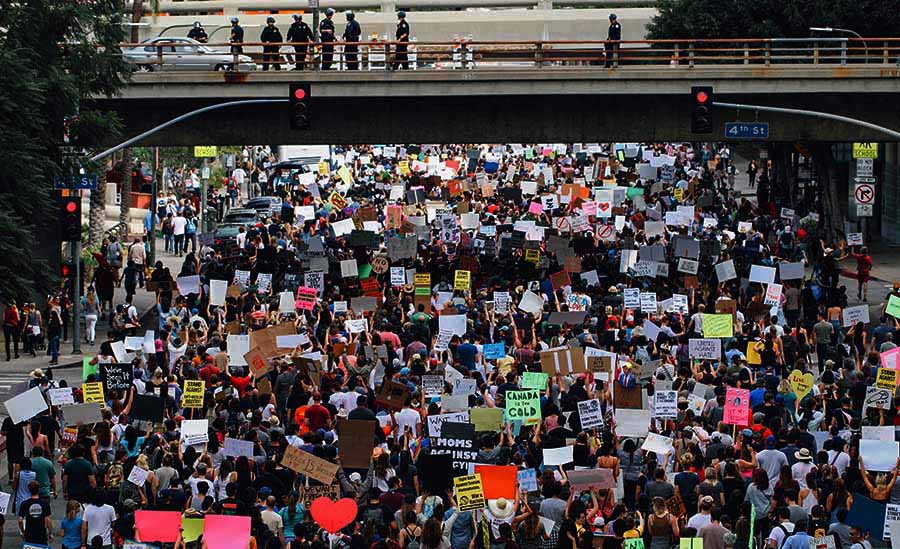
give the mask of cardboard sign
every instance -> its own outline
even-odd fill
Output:
[[[605,489],[614,489],[616,486],[616,482],[613,476],[613,469],[598,468],[598,469],[568,471],[566,475],[572,487],[579,490],[585,490],[594,488]]]
[[[616,382],[614,394],[614,405],[616,409],[630,409],[639,410],[643,409],[643,390],[639,385],[634,387],[626,388]]]
[[[470,413],[472,425],[474,424],[476,432],[484,432],[486,431],[497,432],[501,429],[503,421],[503,410],[499,408],[473,408]]]
[[[454,287],[455,290],[463,291],[467,291],[471,289],[471,272],[463,270],[455,270]]]
[[[723,420],[723,422],[741,427],[749,425],[749,413],[750,407],[749,390],[736,388],[732,387],[728,387],[726,391],[726,399]]]
[[[244,359],[254,377],[258,379],[267,373],[272,370],[272,365],[268,360],[259,350],[254,348],[244,355]]]
[[[338,483],[331,485],[313,485],[302,487],[300,489],[301,498],[300,501],[305,509],[309,509],[312,502],[313,501],[321,497],[327,497],[336,502],[340,497],[340,487]]]
[[[454,478],[454,488],[459,511],[466,511],[479,510],[485,508],[485,500],[480,474],[474,474]]]
[[[330,485],[334,479],[339,467],[338,465],[325,460],[303,451],[293,446],[288,445],[285,450],[282,460],[282,465],[298,473],[303,474],[325,485]]]
[[[375,422],[366,420],[349,420],[341,419],[338,424],[340,441],[339,452],[341,463],[344,468],[359,469],[367,469],[371,461],[374,442],[374,436]]]
[[[202,408],[203,406],[205,390],[205,381],[201,380],[185,380],[184,383],[182,401],[182,407],[187,408]]]
[[[64,417],[67,425],[88,425],[97,423],[102,421],[102,416],[99,402],[90,402],[92,403],[75,404],[70,406],[66,406],[63,410]]]
[[[549,375],[576,373],[587,371],[583,348],[561,347],[540,352],[541,370]]]
[[[133,378],[133,366],[129,363],[124,364],[116,363],[101,363],[99,369],[100,377],[106,386],[106,390],[127,390],[131,387]]]
[[[398,383],[389,380],[382,384],[380,392],[376,395],[376,403],[390,410],[397,411],[402,409],[410,393],[409,387],[404,384]]]

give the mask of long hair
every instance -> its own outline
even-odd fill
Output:
[[[433,516],[424,523],[421,536],[421,546],[431,549],[439,546],[442,540],[441,522],[437,518]]]

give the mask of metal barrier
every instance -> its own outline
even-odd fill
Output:
[[[202,48],[182,43],[122,44],[122,50],[139,49],[145,56],[139,61],[131,60],[143,70],[190,70],[217,56],[223,62],[207,64],[209,68],[238,72],[276,65],[286,69],[297,62],[295,47],[307,45],[307,52],[302,61],[310,70],[389,70],[402,68],[405,61],[411,70],[545,67],[566,66],[645,67],[683,67],[712,66],[725,67],[786,65],[791,66],[879,65],[900,64],[900,38],[848,38],[773,39],[638,40],[634,41],[522,41],[500,42],[478,41],[428,42],[397,42],[393,41],[313,43],[309,44],[245,42],[238,45],[227,43],[204,44]],[[398,52],[398,48],[407,47],[407,52]],[[278,49],[264,52],[263,47]]]

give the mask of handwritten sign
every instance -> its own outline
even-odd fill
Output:
[[[184,380],[184,391],[182,399],[182,406],[185,408],[202,408],[204,399],[205,387],[205,382],[202,380]]]
[[[293,446],[288,445],[285,450],[282,461],[282,465],[298,473],[303,474],[323,484],[330,485],[334,479],[339,467],[338,465],[325,460],[303,451]]]
[[[726,423],[739,426],[745,426],[749,425],[749,407],[750,403],[749,394],[749,390],[730,387],[726,391],[726,398],[723,421]]]

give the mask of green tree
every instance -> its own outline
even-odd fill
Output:
[[[0,14],[0,126],[5,130],[0,133],[0,258],[0,297],[25,299],[50,289],[60,254],[53,186],[53,181],[63,174],[72,161],[64,152],[81,153],[113,137],[121,129],[115,114],[92,110],[89,99],[96,96],[113,96],[125,83],[130,71],[117,45],[125,38],[120,3],[107,0],[30,0],[17,3],[5,2]]]

